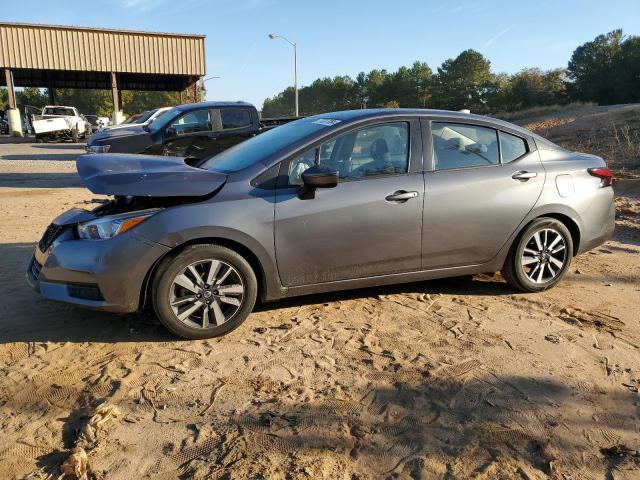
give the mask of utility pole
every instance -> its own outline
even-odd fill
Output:
[[[295,117],[299,117],[299,108],[298,85],[297,58],[297,43],[292,42],[285,37],[277,34],[270,33],[268,36],[271,39],[281,38],[293,46],[294,52],[294,99],[295,107],[294,105],[295,113]]]

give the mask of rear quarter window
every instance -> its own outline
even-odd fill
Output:
[[[502,163],[509,163],[525,155],[528,151],[526,142],[523,138],[500,131],[499,134],[500,146],[502,158]]]

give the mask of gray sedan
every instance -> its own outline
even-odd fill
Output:
[[[491,118],[448,111],[387,109],[338,112],[305,118],[263,133],[199,163],[188,158],[119,154],[83,155],[76,164],[84,184],[95,193],[115,196],[94,211],[70,210],[54,220],[39,243],[27,272],[28,281],[46,298],[116,312],[135,312],[150,302],[162,323],[174,334],[187,338],[203,338],[225,334],[245,320],[259,297],[264,301],[305,294],[497,271],[516,289],[533,293],[553,287],[566,274],[572,257],[603,243],[614,231],[612,175],[602,158],[568,151],[520,127]]]

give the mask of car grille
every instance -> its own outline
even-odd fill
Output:
[[[51,223],[47,228],[41,239],[38,244],[39,249],[43,252],[47,250],[51,245],[56,238],[57,238],[64,228],[63,226],[56,225]]]
[[[33,257],[29,266],[28,270],[28,274],[32,281],[37,281],[39,277],[41,271],[42,265]]]

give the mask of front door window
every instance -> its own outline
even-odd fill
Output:
[[[292,160],[289,167],[289,185],[293,186],[302,184],[301,174],[316,162],[331,167],[339,172],[341,181],[407,173],[409,165],[409,127],[407,122],[397,122],[388,124],[368,126],[342,135],[322,145],[318,148],[308,151]]]

